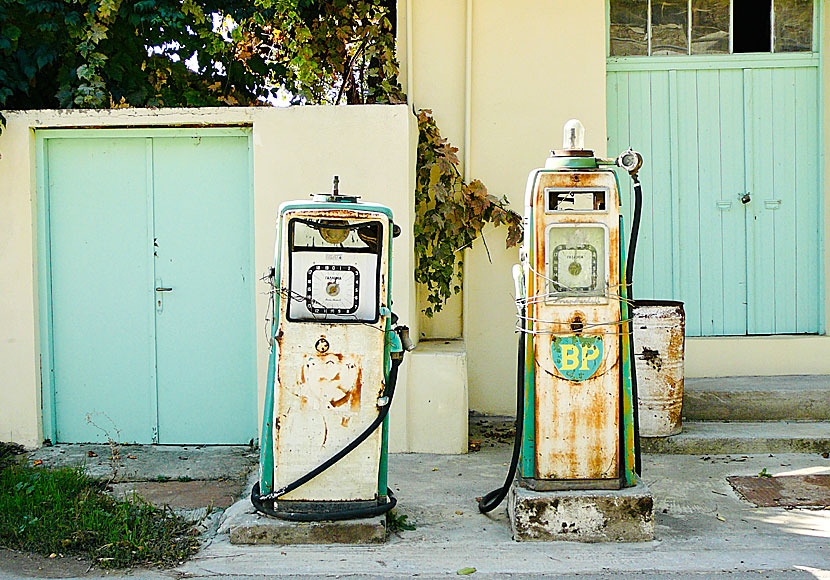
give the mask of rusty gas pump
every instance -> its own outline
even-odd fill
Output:
[[[640,468],[636,407],[636,381],[631,356],[632,348],[630,320],[631,280],[641,205],[641,188],[636,175],[643,161],[640,154],[630,149],[615,159],[600,159],[584,147],[584,129],[577,119],[566,123],[563,149],[553,151],[544,167],[530,172],[527,182],[524,219],[524,238],[520,253],[521,264],[514,266],[519,343],[518,356],[516,439],[510,468],[504,486],[485,495],[478,505],[483,514],[492,510],[505,498],[516,475],[519,487],[539,491],[595,489],[618,489],[635,485]],[[635,195],[634,218],[627,257],[620,205],[619,184],[612,164],[627,170],[633,179]]]
[[[387,486],[388,413],[404,351],[412,348],[406,326],[397,326],[397,317],[391,312],[391,241],[400,233],[389,208],[340,194],[336,176],[332,193],[314,195],[312,200],[287,202],[280,207],[272,295],[274,314],[261,441],[260,476],[251,496],[253,505],[262,513],[294,521],[342,520],[383,514],[395,505],[395,497]]]

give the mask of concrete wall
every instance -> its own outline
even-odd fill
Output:
[[[586,146],[604,156],[606,144],[605,64],[607,27],[605,1],[532,0],[508,4],[494,0],[408,0],[401,12],[413,20],[405,28],[412,44],[399,53],[404,61],[405,82],[416,109],[431,108],[442,132],[460,151],[468,177],[481,179],[493,194],[508,195],[514,209],[520,212],[527,172],[542,165],[551,148],[561,146],[561,127],[568,118],[580,118],[586,128]],[[515,351],[513,291],[510,268],[518,259],[516,250],[504,250],[504,231],[486,230],[488,253],[480,241],[465,255],[463,332],[468,358],[470,409],[489,413],[512,413],[514,407]],[[830,373],[830,338],[825,336],[784,337],[694,338],[687,341],[686,376]],[[827,38],[830,21],[825,10],[823,47],[830,46]],[[830,136],[830,111],[825,100],[825,136]],[[830,216],[830,191],[825,180],[825,216]],[[830,256],[830,242],[825,235],[823,252]],[[825,86],[830,82],[830,71],[824,68]],[[825,277],[830,276],[830,264],[825,260]],[[830,175],[830,162],[825,158],[826,174]],[[824,312],[830,325],[830,307]]]
[[[367,106],[359,107],[326,107],[193,109],[7,112],[8,125],[0,141],[0,312],[0,439],[35,446],[42,442],[39,345],[36,206],[37,201],[34,161],[34,131],[39,128],[85,128],[92,127],[253,125],[255,271],[262,274],[272,264],[277,210],[281,201],[307,198],[309,193],[329,191],[333,174],[341,177],[341,191],[389,205],[403,233],[396,241],[393,257],[393,296],[396,313],[414,329],[413,336],[418,337],[413,272],[413,242],[412,238],[414,165],[417,131],[414,117],[406,106]],[[391,449],[408,451],[407,418],[407,371],[402,368],[391,419]],[[257,287],[259,413],[261,417],[268,353],[263,329],[267,302],[263,287]]]

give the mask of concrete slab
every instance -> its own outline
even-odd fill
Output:
[[[386,516],[361,519],[326,522],[300,522],[286,521],[256,513],[253,508],[247,509],[251,500],[241,500],[242,508],[230,519],[226,519],[228,535],[231,545],[252,544],[290,545],[297,544],[377,544],[386,542]]]
[[[503,484],[510,455],[510,445],[503,444],[496,447],[482,446],[482,451],[461,456],[414,454],[390,455],[390,482],[399,502],[395,512],[406,517],[417,529],[393,534],[384,545],[339,545],[247,546],[230,543],[228,534],[218,534],[201,552],[174,572],[182,577],[197,578],[235,577],[264,578],[277,574],[283,578],[438,578],[455,577],[458,570],[468,567],[477,568],[473,578],[615,578],[672,579],[719,578],[760,580],[764,578],[816,578],[808,570],[827,571],[830,558],[830,510],[757,508],[738,498],[725,478],[731,475],[756,475],[764,469],[774,475],[794,473],[830,473],[830,461],[817,454],[756,455],[742,456],[644,455],[643,479],[654,497],[654,541],[632,543],[514,542],[504,504],[486,517],[478,512],[475,498]]]
[[[41,461],[45,467],[59,467],[83,465],[86,472],[93,477],[121,482],[127,481],[202,480],[234,479],[245,480],[258,461],[258,452],[248,446],[171,446],[149,445],[121,445],[60,444],[38,448],[29,454],[30,462]]]
[[[684,386],[683,417],[690,421],[757,421],[798,420],[817,421],[830,420],[830,375],[810,375],[806,376],[754,376],[703,378],[686,378]]]
[[[243,490],[244,481],[234,480],[200,481],[166,481],[128,482],[116,483],[112,485],[112,493],[117,499],[125,498],[138,497],[151,504],[159,507],[168,506],[174,510],[191,510],[201,508],[227,508],[239,498]]]
[[[653,498],[646,485],[641,482],[634,487],[618,490],[593,490],[540,492],[527,489],[514,482],[507,499],[513,539],[519,541],[554,541],[601,542],[638,542],[651,541],[654,537],[653,508]]]
[[[255,472],[250,475],[241,499],[229,507],[222,516],[218,529],[218,533],[226,536],[233,545],[262,544],[290,545],[295,544],[375,544],[385,542],[387,537],[386,516],[337,522],[308,523],[284,521],[258,513],[249,499],[251,490],[259,475]]]
[[[641,447],[644,453],[710,455],[715,454],[792,453],[830,453],[830,422],[772,422],[685,422],[683,432],[675,436],[659,438],[641,438]]]

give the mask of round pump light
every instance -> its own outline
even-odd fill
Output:
[[[334,227],[325,227],[325,225],[339,225],[339,222],[324,222],[322,222],[319,230],[320,234],[327,243],[334,244],[340,244],[347,238],[350,231],[348,228]]]
[[[581,122],[577,119],[571,119],[564,125],[563,136],[563,150],[575,150],[584,149],[585,129]]]

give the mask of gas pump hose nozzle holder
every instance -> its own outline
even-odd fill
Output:
[[[397,380],[398,368],[403,360],[403,356],[397,357],[393,356],[384,392],[379,401],[380,412],[370,425],[353,440],[331,457],[309,472],[287,485],[264,496],[259,494],[259,481],[254,486],[251,493],[251,502],[258,511],[284,520],[309,522],[318,521],[331,521],[370,517],[382,515],[395,507],[397,501],[391,489],[387,487],[387,502],[376,506],[352,508],[320,513],[293,512],[269,508],[262,502],[276,499],[298,488],[325,471],[349,454],[368,438],[383,422],[388,415],[394,395]],[[393,332],[409,331],[407,327],[398,327]]]

